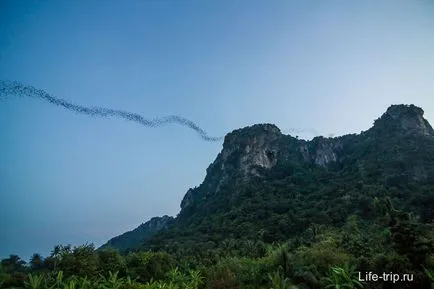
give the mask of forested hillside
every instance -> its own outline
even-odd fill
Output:
[[[2,261],[2,288],[20,287],[37,288],[280,288],[433,288],[434,248],[434,130],[424,118],[422,109],[412,105],[393,105],[365,132],[333,138],[317,137],[308,142],[282,133],[276,126],[269,124],[256,125],[231,132],[225,138],[222,151],[208,168],[203,183],[187,192],[181,203],[181,209],[177,217],[153,230],[145,224],[133,231],[115,238],[98,250],[91,245],[77,247],[57,246],[47,259],[35,254],[28,266],[24,266],[16,255]],[[412,280],[386,281],[368,281],[359,279],[365,272],[404,274]]]

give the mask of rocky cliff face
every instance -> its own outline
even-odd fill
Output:
[[[332,138],[316,137],[311,141],[304,144],[300,146],[300,152],[306,162],[315,164],[322,167],[326,167],[330,163],[334,163],[339,161],[339,154],[343,147],[343,141],[339,138]]]
[[[236,178],[243,181],[247,181],[253,176],[261,176],[257,169],[270,169],[276,165],[279,152],[279,145],[278,141],[285,137],[275,125],[269,124],[259,124],[236,130],[226,135],[223,145],[223,149],[218,155],[215,161],[208,167],[206,177],[200,188],[189,189],[186,194],[181,203],[181,210],[189,207],[199,195],[206,195],[218,193],[221,187],[230,179]]]
[[[277,159],[278,147],[273,142],[282,137],[280,130],[276,126],[269,124],[262,125],[256,125],[248,128],[246,135],[244,136],[242,130],[234,131],[226,136],[220,161],[222,170],[225,171],[225,164],[232,154],[240,154],[237,169],[241,171],[243,177],[246,177],[250,174],[257,174],[252,167],[260,167],[269,169],[276,165]]]

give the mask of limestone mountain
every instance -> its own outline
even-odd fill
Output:
[[[213,195],[218,194],[222,186],[232,180],[243,182],[255,177],[267,176],[266,172],[270,173],[285,170],[287,174],[298,173],[287,169],[292,166],[309,167],[310,171],[321,168],[330,173],[343,172],[351,167],[355,169],[354,176],[362,181],[368,177],[373,171],[366,172],[366,166],[377,166],[382,168],[381,174],[376,176],[377,181],[383,180],[387,181],[389,177],[387,173],[391,171],[399,170],[398,174],[415,179],[421,179],[425,180],[433,175],[428,176],[427,171],[432,172],[434,131],[430,125],[423,117],[423,110],[413,105],[392,105],[381,118],[377,120],[371,129],[359,135],[355,134],[332,138],[317,137],[310,141],[299,140],[287,135],[283,135],[277,127],[271,124],[255,125],[234,131],[226,136],[222,151],[208,168],[206,178],[199,188],[189,189],[181,203],[181,216],[193,208],[196,202]],[[390,162],[384,160],[386,156],[390,157]],[[406,150],[415,150],[416,155]]]
[[[434,215],[434,130],[423,117],[423,110],[413,105],[391,105],[368,131],[333,138],[317,137],[308,141],[285,135],[274,124],[259,124],[236,130],[226,135],[222,150],[208,168],[204,181],[197,187],[189,189],[182,200],[180,212],[167,228],[141,240],[141,249],[186,250],[190,252],[218,248],[226,239],[253,240],[268,243],[290,239],[304,234],[316,225],[342,227],[349,216],[355,215],[368,222],[374,222],[386,209],[377,209],[388,200],[401,210],[412,213],[422,224],[432,222]],[[138,239],[129,242],[134,248]]]

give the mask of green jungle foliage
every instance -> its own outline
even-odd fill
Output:
[[[78,288],[259,288],[433,288],[434,255],[433,251],[434,233],[434,224],[424,224],[414,219],[408,214],[394,208],[389,200],[372,199],[376,219],[367,221],[354,214],[350,215],[340,227],[321,224],[312,224],[303,234],[290,238],[285,242],[269,244],[261,240],[227,238],[220,245],[203,243],[201,249],[191,250],[179,246],[178,250],[162,251],[139,251],[120,254],[116,249],[106,248],[97,251],[91,243],[74,247],[68,246],[55,246],[50,255],[45,258],[35,253],[28,264],[15,255],[1,261],[0,274],[0,288]],[[413,282],[359,282],[358,271],[365,272],[412,274]]]

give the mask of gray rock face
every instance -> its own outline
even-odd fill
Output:
[[[231,157],[235,154],[239,156],[235,165],[235,169],[241,172],[243,178],[247,178],[251,175],[258,175],[254,167],[259,167],[269,169],[276,165],[277,160],[278,146],[272,143],[283,136],[280,131],[275,125],[267,124],[256,125],[232,132],[226,136],[221,156],[221,160],[217,160],[220,164],[220,169],[226,177],[230,172],[225,165]]]
[[[338,161],[338,156],[337,152],[343,148],[341,142],[339,138],[332,139],[320,137],[313,140],[317,142],[317,147],[312,153],[312,159],[315,164],[319,166],[326,167],[329,163]]]
[[[276,126],[271,124],[258,124],[245,128],[236,130],[226,135],[222,150],[218,155],[215,161],[208,167],[206,176],[201,188],[202,191],[201,196],[217,193],[220,191],[221,186],[225,184],[229,178],[236,175],[240,179],[247,182],[250,177],[259,175],[258,168],[270,169],[276,165],[278,157],[279,147],[276,142],[284,136]],[[188,190],[181,203],[181,210],[182,210],[193,204],[197,194],[197,188]]]

